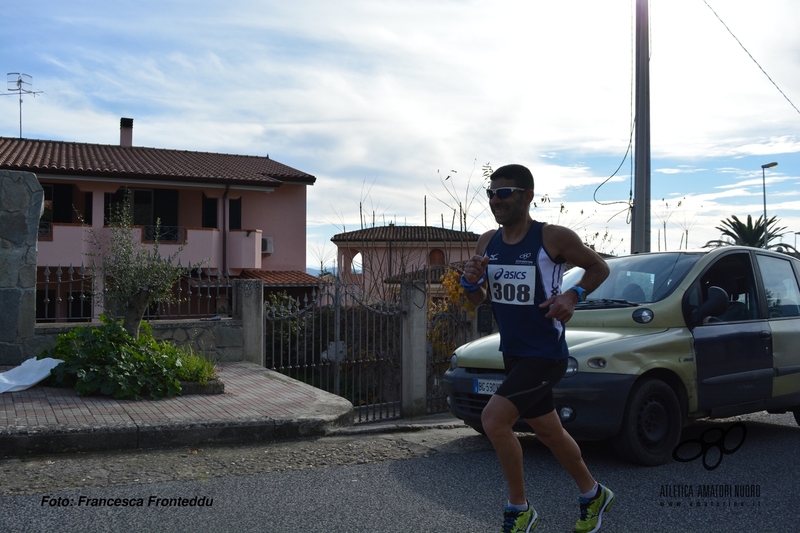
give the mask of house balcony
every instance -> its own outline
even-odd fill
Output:
[[[160,229],[159,253],[163,256],[177,255],[182,265],[203,263],[203,267],[215,269],[225,268],[234,272],[243,269],[262,269],[262,230],[233,230],[228,232],[227,238],[223,238],[222,232],[215,228],[162,227]],[[89,265],[96,250],[91,243],[92,237],[91,230],[80,224],[54,223],[40,226],[39,233],[37,265]],[[156,226],[138,226],[133,228],[133,238],[151,248],[155,238]],[[104,227],[93,229],[102,240],[110,236],[110,228]],[[227,261],[223,261],[223,246],[227,246]]]

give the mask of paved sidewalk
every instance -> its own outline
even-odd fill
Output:
[[[109,397],[80,397],[71,389],[36,386],[24,391],[0,394],[0,456],[34,453],[50,453],[178,446],[198,444],[235,444],[285,438],[323,435],[353,424],[353,406],[347,400],[266,369],[252,363],[222,363],[217,366],[218,374],[225,387],[224,395],[187,395],[155,401],[115,400]]]
[[[181,446],[204,444],[236,444],[333,434],[353,434],[458,427],[464,423],[446,412],[413,419],[389,420],[353,426],[353,406],[349,401],[254,364],[241,362],[217,364],[218,375],[225,386],[225,393],[214,395],[186,395],[154,401],[117,400],[102,396],[80,398],[73,389],[36,386],[24,391],[0,394],[0,456]]]

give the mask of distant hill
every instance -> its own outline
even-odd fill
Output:
[[[317,277],[319,277],[321,271],[319,269],[315,268],[307,267],[306,272],[308,274]],[[335,275],[336,271],[336,269],[332,267],[328,269],[325,270],[328,272]]]

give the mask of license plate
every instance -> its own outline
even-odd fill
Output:
[[[489,380],[474,378],[473,381],[473,393],[478,394],[490,395],[494,394],[503,381],[501,380]]]

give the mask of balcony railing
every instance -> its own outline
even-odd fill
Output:
[[[147,242],[154,242],[157,235],[160,242],[170,242],[185,243],[187,233],[185,227],[179,226],[167,226],[145,225],[143,233],[143,240]]]
[[[38,239],[43,240],[48,240],[52,239],[52,226],[50,222],[40,221],[38,229]]]

